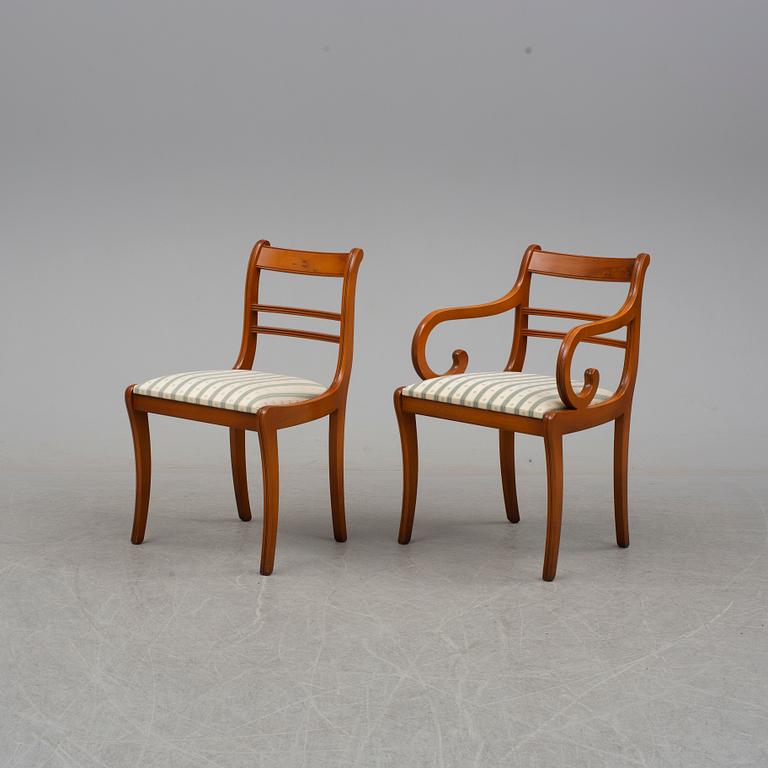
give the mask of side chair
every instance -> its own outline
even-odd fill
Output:
[[[125,399],[133,435],[136,469],[136,489],[132,544],[141,544],[145,536],[150,492],[151,462],[148,413],[222,425],[229,428],[231,464],[238,515],[243,522],[251,520],[246,473],[245,430],[258,432],[263,476],[263,527],[260,571],[264,576],[273,573],[278,517],[279,470],[277,430],[329,416],[330,498],[334,538],[341,543],[347,538],[344,505],[344,429],[346,401],[352,364],[356,277],[364,252],[356,247],[347,253],[327,253],[280,249],[261,239],[254,247],[248,265],[245,289],[243,332],[239,356],[232,370],[204,370],[163,376],[126,388]],[[259,333],[295,337],[338,344],[339,350],[335,374],[329,387],[303,378],[252,370]],[[262,270],[343,280],[340,313],[259,303],[259,280]],[[296,315],[340,322],[338,334],[260,325],[259,313]]]
[[[635,258],[603,258],[542,251],[539,245],[530,245],[525,252],[516,283],[501,299],[480,305],[441,309],[428,314],[416,328],[412,343],[412,363],[423,381],[395,390],[394,403],[401,438],[403,461],[403,497],[398,542],[408,545],[412,533],[417,492],[418,462],[416,415],[424,415],[498,429],[503,494],[508,521],[518,523],[519,517],[514,471],[514,437],[516,432],[544,437],[547,471],[547,526],[542,579],[552,581],[556,575],[562,516],[563,480],[562,436],[614,420],[614,500],[617,546],[629,546],[627,482],[630,417],[638,363],[642,285],[651,258],[643,252]],[[436,373],[427,363],[425,351],[430,332],[442,321],[493,316],[515,309],[511,354],[503,371],[467,374],[468,356],[464,350],[454,350],[452,367],[443,375]],[[529,306],[532,276],[537,274],[564,278],[629,283],[627,299],[617,313],[610,316]],[[599,386],[599,372],[593,368],[585,370],[583,384],[570,378],[573,354],[581,342],[624,348],[624,363],[619,385],[613,393]],[[528,341],[532,337],[562,339],[554,376],[522,373]],[[529,327],[529,319],[535,316],[583,321],[566,332],[542,330]],[[604,333],[625,329],[625,338],[604,337]]]

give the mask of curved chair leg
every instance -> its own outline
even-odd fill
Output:
[[[542,578],[546,581],[553,581],[556,574],[560,539],[562,516],[563,486],[563,468],[562,435],[553,431],[547,430],[544,435],[547,470],[547,525],[543,573]]]
[[[131,536],[131,542],[137,545],[142,543],[144,539],[147,521],[151,479],[151,452],[148,413],[135,410],[133,406],[133,384],[126,389],[125,400],[132,432],[134,449],[136,479],[134,521]]]
[[[629,547],[628,507],[628,453],[630,422],[630,413],[628,412],[615,419],[614,446],[614,498],[616,539],[618,547]]]
[[[250,521],[252,517],[249,503],[246,464],[246,446],[245,429],[230,428],[230,450],[233,482],[238,514],[241,521]]]
[[[514,451],[515,433],[499,429],[499,443],[500,465],[504,500],[507,518],[512,523],[518,523],[520,519],[516,490],[515,471],[515,455]]]
[[[261,575],[268,575],[272,573],[274,566],[278,520],[279,496],[279,472],[277,430],[273,427],[259,425],[259,437],[263,478],[263,520],[262,543],[260,571]]]
[[[418,446],[415,414],[407,413],[402,410],[402,397],[398,389],[393,396],[400,434],[403,460],[403,489],[401,519],[398,537],[398,542],[404,545],[409,543],[411,537],[414,519],[417,492],[418,476]]]
[[[347,538],[345,515],[344,490],[344,436],[345,412],[342,408],[330,414],[329,423],[329,473],[331,508],[334,537],[337,542],[344,542]]]

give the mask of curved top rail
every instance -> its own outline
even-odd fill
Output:
[[[327,277],[344,277],[350,257],[350,253],[332,253],[292,250],[276,248],[269,246],[262,246],[259,251],[256,266],[261,269],[276,271]]]

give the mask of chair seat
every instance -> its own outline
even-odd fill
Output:
[[[255,414],[262,407],[268,405],[284,405],[308,400],[324,393],[328,387],[307,379],[277,374],[246,370],[207,370],[168,375],[152,379],[133,388],[136,394]]]
[[[406,386],[402,391],[403,396],[542,419],[547,412],[564,409],[565,405],[560,398],[555,377],[551,376],[513,372],[485,372],[479,373],[441,376]],[[611,391],[599,388],[592,402],[604,401],[613,395]],[[572,381],[575,391],[580,392],[584,382]]]

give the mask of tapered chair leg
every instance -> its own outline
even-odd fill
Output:
[[[344,488],[344,442],[345,412],[343,408],[331,413],[329,420],[329,475],[331,508],[334,537],[337,542],[344,542],[347,538],[345,515]]]
[[[125,400],[132,432],[134,449],[136,478],[134,519],[130,542],[137,545],[142,543],[144,539],[147,521],[151,481],[151,455],[148,413],[135,410],[133,406],[133,384],[126,389]]]
[[[259,431],[259,437],[263,478],[263,520],[262,543],[260,571],[261,575],[268,575],[272,573],[274,566],[278,520],[279,496],[279,465],[277,431],[274,427],[260,426]]]
[[[562,516],[563,486],[563,468],[562,435],[551,431],[545,431],[544,435],[547,470],[547,525],[543,573],[542,578],[546,581],[553,581],[556,574],[560,539]]]
[[[499,443],[500,465],[504,500],[507,518],[512,523],[518,523],[520,519],[516,490],[515,469],[515,455],[514,451],[515,433],[499,429]]]
[[[238,514],[240,519],[249,522],[252,518],[249,502],[246,465],[246,442],[245,429],[230,428],[230,450],[233,482]]]
[[[627,412],[615,420],[614,445],[614,498],[616,539],[618,547],[629,547],[628,501],[628,454],[630,423],[630,413]]]
[[[400,434],[403,462],[403,489],[401,519],[398,537],[398,542],[404,545],[410,542],[414,520],[418,479],[418,446],[415,414],[404,412],[402,408],[402,397],[399,390],[395,392],[394,401]]]

